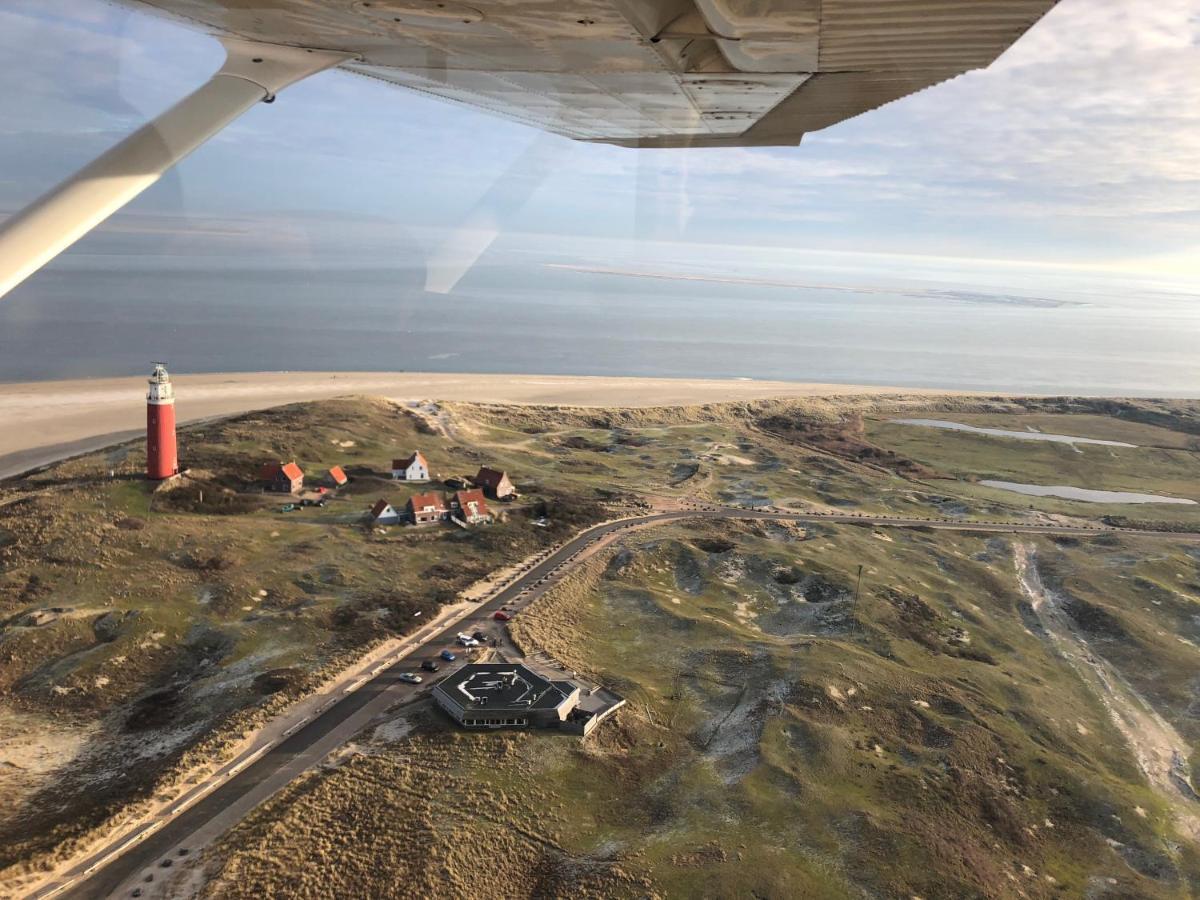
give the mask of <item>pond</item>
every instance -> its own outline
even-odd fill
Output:
[[[1158,503],[1166,504],[1196,505],[1196,501],[1168,496],[1130,492],[1096,490],[1057,485],[1034,485],[994,480],[981,480],[981,485],[1015,492],[1032,496],[1046,496],[1097,503],[1140,504]]]
[[[1042,441],[1071,444],[1088,444],[1130,448],[1138,446],[1133,444],[1117,441],[1045,433],[1033,431],[1021,431],[981,427],[948,421],[928,419],[891,419],[891,423],[946,429],[1021,440]]]

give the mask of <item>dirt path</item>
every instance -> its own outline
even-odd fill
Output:
[[[564,431],[548,431],[541,433],[538,437],[530,436],[519,440],[504,442],[490,441],[482,437],[476,430],[466,428],[461,421],[455,418],[454,413],[435,401],[406,402],[396,398],[388,398],[423,420],[432,431],[449,440],[473,444],[479,447],[491,447],[509,451],[516,449],[524,450],[534,456],[550,459],[554,455],[536,448],[537,438],[566,432]]]
[[[1171,807],[1182,832],[1194,841],[1200,840],[1200,798],[1190,781],[1186,743],[1169,723],[1129,685],[1116,668],[1094,653],[1061,607],[1061,598],[1043,584],[1037,565],[1035,548],[1028,544],[1014,544],[1014,557],[1019,584],[1035,612],[1048,640],[1104,705],[1115,725],[1125,738],[1150,784]]]

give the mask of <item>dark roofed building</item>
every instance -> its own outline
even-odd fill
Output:
[[[487,497],[494,499],[503,499],[515,495],[516,491],[506,472],[495,470],[485,466],[480,468],[474,480],[475,486],[482,489]]]
[[[393,524],[399,521],[401,517],[399,512],[385,499],[382,498],[376,501],[369,514],[369,518],[372,523],[382,525]]]
[[[292,461],[287,463],[280,462],[263,464],[260,474],[260,480],[266,482],[267,490],[285,493],[297,493],[302,489],[304,476],[302,471],[296,463]]]
[[[466,665],[449,675],[433,688],[433,696],[438,705],[459,724],[471,728],[525,727],[529,726],[556,727],[564,722],[579,702],[580,688],[570,681],[551,681],[523,665],[512,663],[480,663]]]

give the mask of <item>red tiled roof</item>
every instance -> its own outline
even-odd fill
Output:
[[[329,475],[336,485],[344,485],[348,480],[341,466],[335,465],[328,470]]]
[[[392,466],[393,469],[408,469],[414,462],[418,460],[428,469],[428,462],[419,451],[416,451],[403,459],[393,459]]]
[[[375,519],[379,518],[390,505],[387,500],[381,498],[373,506],[370,513],[371,518]]]
[[[476,504],[475,515],[488,515],[489,512],[485,498],[482,489],[474,489],[472,490],[464,490],[456,492],[455,497],[460,509],[466,514],[470,508],[469,504],[473,502]]]
[[[408,502],[410,506],[413,510],[421,510],[428,506],[432,506],[439,511],[446,509],[445,498],[438,492],[428,492],[421,494],[416,494],[411,497]]]
[[[294,461],[285,464],[281,462],[271,463],[267,463],[262,466],[260,473],[261,480],[268,481],[272,481],[276,479],[281,472],[290,480],[303,479],[303,473]]]

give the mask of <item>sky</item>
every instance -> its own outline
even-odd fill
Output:
[[[269,260],[283,266],[385,265],[423,259],[435,269],[447,234],[500,233],[491,254],[549,245],[586,265],[632,253],[666,266],[693,259],[735,259],[745,247],[908,270],[985,268],[1017,274],[1068,271],[1132,273],[1174,285],[1200,287],[1200,5],[1192,0],[1064,0],[994,65],[807,137],[799,148],[635,150],[579,143],[336,70],[287,88],[273,105],[257,105],[73,251],[63,261],[192,258]],[[223,52],[211,36],[101,0],[6,0],[0,10],[0,61],[7,90],[0,92],[0,214],[16,210],[205,80],[220,64]]]

